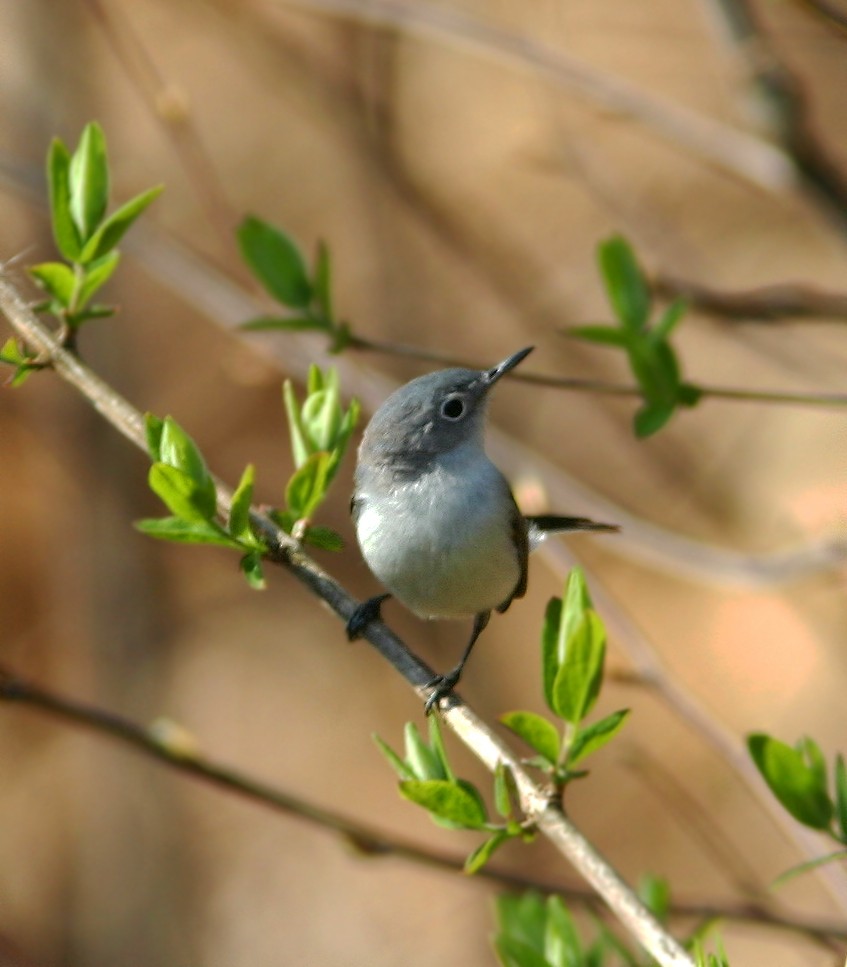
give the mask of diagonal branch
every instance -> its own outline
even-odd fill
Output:
[[[693,960],[643,904],[602,855],[565,816],[560,803],[551,801],[547,791],[528,774],[522,762],[457,695],[450,695],[440,706],[445,722],[476,757],[492,772],[502,762],[514,775],[523,813],[594,889],[642,947],[664,967],[693,967]],[[0,308],[22,341],[52,363],[54,370],[88,399],[98,412],[140,449],[147,451],[142,414],[58,342],[54,334],[39,320],[9,280],[0,275]],[[310,559],[294,540],[264,515],[254,511],[250,518],[270,549],[268,558],[284,566],[347,622],[358,604],[337,581]],[[421,698],[428,698],[433,673],[383,622],[371,622],[362,634],[413,688]],[[226,515],[232,500],[232,492],[220,483],[217,488],[219,510]]]

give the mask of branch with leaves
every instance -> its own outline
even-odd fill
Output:
[[[4,349],[3,359],[15,365],[15,385],[36,369],[50,368],[79,389],[121,432],[150,455],[149,484],[171,513],[136,525],[150,536],[173,541],[223,546],[241,554],[241,569],[252,588],[265,587],[264,564],[282,564],[347,622],[357,603],[303,552],[304,543],[337,551],[341,538],[313,520],[336,474],[359,417],[358,403],[343,407],[337,374],[312,367],[302,404],[289,382],[282,389],[296,465],[279,508],[253,508],[254,468],[248,465],[233,493],[213,477],[198,445],[172,417],[141,416],[79,360],[76,333],[85,321],[110,313],[88,303],[118,264],[117,241],[160,189],[144,192],[108,216],[108,169],[104,139],[97,125],[88,125],[73,155],[56,140],[47,161],[54,235],[66,262],[46,263],[31,274],[52,298],[31,310],[8,279],[0,277],[0,307],[18,334]],[[585,725],[604,678],[605,632],[580,572],[574,571],[562,597],[549,603],[542,635],[543,696],[562,727],[531,711],[514,711],[501,721],[533,750],[534,758],[521,760],[455,694],[441,707],[444,721],[494,775],[493,801],[500,820],[491,820],[482,793],[452,770],[437,721],[431,721],[429,744],[414,726],[407,727],[404,757],[380,740],[380,747],[399,775],[402,795],[426,808],[441,825],[479,830],[485,837],[466,862],[467,871],[480,870],[503,843],[543,834],[567,857],[653,958],[663,965],[725,965],[724,954],[684,950],[665,929],[661,903],[641,900],[567,818],[561,801],[568,784],[585,776],[584,760],[616,736],[627,716],[625,709]],[[709,390],[684,381],[669,339],[685,308],[675,302],[653,323],[651,293],[632,250],[623,239],[613,238],[600,247],[601,269],[618,326],[584,326],[571,334],[626,352],[643,402],[634,420],[640,437],[659,430],[680,406],[694,406]],[[252,321],[251,328],[313,329],[327,334],[334,352],[357,343],[349,325],[334,317],[329,254],[321,244],[312,269],[286,234],[251,215],[238,230],[242,252],[266,289],[285,309],[284,314]],[[525,967],[583,961],[600,965],[609,949],[630,964],[640,963],[636,955],[603,934],[586,948],[557,900],[532,906],[531,918],[545,927],[536,937],[510,935],[516,908],[502,907],[498,950],[504,964]],[[805,823],[813,800],[815,823],[827,810],[827,826],[837,813],[831,832],[842,843],[846,781],[843,760],[836,764],[836,801],[821,799],[822,756],[809,742],[796,751],[802,765],[785,784],[787,756],[769,740],[755,741],[750,752],[781,801]],[[433,672],[378,620],[368,625],[364,635],[423,698],[428,697]],[[167,761],[198,762],[193,753],[142,734],[103,715],[99,725]],[[58,704],[29,689],[30,700],[59,714]],[[0,698],[20,699],[6,677]],[[38,319],[37,312],[50,314],[59,324],[51,328]],[[94,712],[78,715],[79,722],[96,718]],[[797,800],[802,785],[810,800]]]

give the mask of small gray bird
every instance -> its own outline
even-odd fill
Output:
[[[577,517],[523,517],[506,480],[484,451],[484,423],[489,390],[532,351],[531,347],[520,350],[489,370],[447,369],[414,379],[393,393],[370,419],[359,448],[351,510],[360,547],[368,567],[389,592],[369,599],[357,608],[346,627],[351,640],[359,636],[369,621],[379,617],[381,603],[393,594],[420,618],[474,618],[471,636],[456,667],[427,683],[434,688],[426,704],[427,713],[456,685],[477,638],[486,626],[492,610],[503,612],[526,592],[528,554],[550,531],[616,531],[617,527]]]

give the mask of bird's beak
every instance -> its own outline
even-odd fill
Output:
[[[490,387],[495,383],[504,375],[514,368],[528,355],[533,351],[534,347],[530,346],[523,349],[513,354],[492,368],[484,372],[484,382]]]

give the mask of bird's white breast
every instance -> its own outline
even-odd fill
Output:
[[[360,483],[356,498],[361,501],[356,533],[365,559],[376,577],[410,609],[422,617],[469,617],[507,602],[520,578],[520,562],[512,531],[512,499],[505,479],[477,445],[468,443],[440,456],[435,467],[410,480],[396,481],[386,486],[378,476]]]

